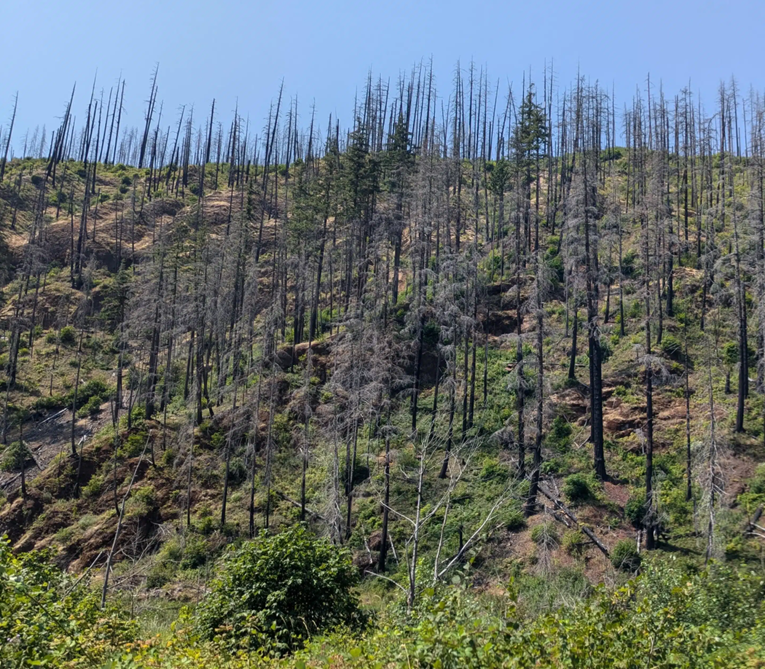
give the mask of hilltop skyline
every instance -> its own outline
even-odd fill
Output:
[[[369,71],[394,85],[401,74],[408,75],[416,63],[433,61],[435,84],[442,91],[450,90],[457,62],[466,71],[472,62],[504,91],[511,82],[518,91],[524,78],[541,81],[545,67],[553,68],[558,86],[565,89],[580,71],[607,90],[614,90],[618,104],[628,105],[637,89],[645,91],[648,74],[653,85],[675,92],[686,86],[712,106],[720,81],[729,81],[734,72],[742,92],[765,88],[765,79],[758,69],[757,47],[765,8],[753,0],[737,0],[731,4],[647,1],[641,4],[590,2],[584,9],[554,0],[518,8],[491,1],[466,21],[466,9],[453,2],[357,6],[345,0],[319,6],[296,1],[250,8],[228,0],[217,3],[215,15],[207,15],[200,2],[151,4],[140,0],[129,7],[74,2],[72,14],[64,15],[48,0],[33,14],[20,0],[8,0],[4,10],[6,25],[13,26],[0,45],[0,58],[9,65],[0,84],[0,126],[7,130],[15,93],[20,94],[13,149],[20,152],[26,130],[56,127],[75,83],[77,87],[72,114],[84,118],[94,79],[97,98],[103,88],[105,100],[120,76],[126,83],[124,119],[127,126],[141,126],[153,68],[159,64],[159,96],[168,124],[176,122],[181,105],[204,112],[215,98],[222,123],[230,121],[236,107],[256,134],[266,125],[269,108],[283,81],[286,99],[298,98],[298,110],[306,126],[314,103],[318,119],[339,118],[342,126],[351,127],[354,96],[363,90]],[[734,29],[737,36],[722,49],[701,47],[717,43]],[[30,48],[30,34],[38,44],[56,43],[56,50]]]

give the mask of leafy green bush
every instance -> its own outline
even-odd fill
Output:
[[[167,583],[172,580],[174,573],[165,563],[158,562],[153,565],[147,573],[146,586],[149,589],[160,588]]]
[[[670,334],[665,334],[662,339],[661,348],[662,352],[670,359],[678,361],[682,359],[683,355],[683,347],[681,343],[677,338]]]
[[[210,515],[203,515],[199,522],[195,524],[195,530],[204,536],[208,536],[212,534],[217,528],[217,524],[214,518]]]
[[[573,503],[584,503],[592,501],[596,499],[595,488],[595,484],[591,476],[580,473],[576,473],[567,477],[564,482],[563,489],[564,494],[569,501]]]
[[[7,541],[0,539],[0,647],[0,667],[44,666],[49,667],[100,667],[107,657],[134,639],[137,628],[136,622],[122,611],[110,605],[102,610],[96,593],[87,588],[87,580],[79,580],[61,571],[53,562],[53,553],[49,551],[35,551],[14,555]]]
[[[636,266],[638,255],[636,251],[630,248],[622,257],[622,272],[625,277],[630,278],[637,275]]]
[[[526,519],[521,509],[515,508],[510,508],[501,516],[506,529],[510,531],[518,531],[526,526]]]
[[[641,301],[635,298],[629,305],[627,312],[627,317],[631,319],[637,319],[641,318],[643,313],[643,309]]]
[[[86,499],[95,499],[99,497],[103,491],[104,481],[104,477],[99,474],[95,474],[90,479],[86,485],[82,489],[82,496]]]
[[[90,408],[88,412],[80,415],[92,415],[100,410],[100,405],[107,400],[111,393],[111,390],[104,382],[97,379],[93,379],[81,385],[77,391],[77,401],[76,408],[82,408],[90,404]],[[74,401],[75,392],[73,388],[64,398],[64,406],[71,407]]]
[[[209,551],[207,541],[197,535],[189,534],[184,545],[180,562],[181,569],[194,569],[204,565],[208,561]]]
[[[624,507],[624,513],[626,518],[636,527],[642,527],[646,511],[645,497],[638,494],[630,497]]]
[[[295,526],[275,536],[263,532],[256,541],[244,544],[241,548],[230,553],[224,563],[221,574],[212,585],[212,590],[198,606],[197,627],[202,637],[224,639],[242,646],[268,646],[278,653],[292,649],[305,637],[339,625],[354,625],[362,621],[358,598],[354,591],[358,577],[347,550],[336,547],[324,540],[314,539],[303,526]]]
[[[562,547],[566,553],[575,557],[580,557],[584,554],[586,545],[588,541],[583,533],[579,530],[570,530],[565,533],[562,540]]]
[[[146,444],[147,434],[142,431],[133,431],[124,439],[118,450],[118,456],[126,458],[138,457],[143,451]]]
[[[375,626],[362,634],[341,630],[310,640],[305,648],[286,660],[274,660],[236,652],[211,642],[197,642],[180,628],[165,645],[141,644],[114,660],[112,669],[137,669],[144,666],[159,669],[191,668],[250,669],[254,666],[307,667],[439,667],[443,669],[530,669],[624,667],[755,669],[765,662],[765,581],[757,571],[736,571],[727,566],[714,564],[700,573],[683,569],[673,557],[648,561],[641,573],[616,589],[588,589],[586,581],[577,571],[553,580],[526,577],[512,580],[502,607],[487,606],[484,598],[469,589],[442,586],[423,593],[411,614],[403,615],[397,607],[378,613]],[[529,589],[567,593],[559,605],[529,611]]]
[[[96,415],[101,411],[102,398],[98,396],[92,396],[77,412],[78,417],[84,418]]]
[[[0,469],[4,471],[15,471],[19,470],[24,466],[31,461],[32,455],[24,441],[16,441],[7,446],[2,452],[2,457],[0,460]]]
[[[570,424],[564,417],[559,415],[555,417],[546,438],[546,442],[549,447],[556,449],[560,451],[565,449],[570,445],[571,441],[572,428]]]
[[[161,458],[161,462],[164,467],[168,467],[172,466],[175,460],[177,454],[173,448],[167,447],[163,452]]]
[[[481,481],[493,481],[502,482],[506,481],[509,476],[508,467],[502,464],[495,458],[491,458],[486,461],[483,466],[480,475]]]
[[[66,203],[68,198],[67,194],[62,190],[60,190],[50,198],[50,202],[51,206],[61,206]]]
[[[614,567],[625,571],[634,572],[638,570],[641,564],[641,558],[634,541],[625,539],[617,542],[611,553],[611,562]]]
[[[72,326],[66,326],[60,329],[59,335],[59,339],[62,344],[69,346],[74,345],[76,342],[77,337],[75,328]]]
[[[157,506],[154,488],[148,485],[145,485],[134,489],[132,492],[127,504],[126,511],[128,517],[145,517],[151,514]]]
[[[722,348],[722,357],[724,362],[729,366],[736,365],[739,361],[739,346],[737,342],[731,341],[725,343]],[[748,359],[750,366],[756,362],[757,358],[756,353],[752,347],[748,347],[747,351],[748,355]]]

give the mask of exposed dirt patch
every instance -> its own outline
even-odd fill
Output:
[[[623,509],[629,498],[629,491],[627,487],[615,484],[608,481],[603,484],[605,494],[609,501],[613,502]]]

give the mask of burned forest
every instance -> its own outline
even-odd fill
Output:
[[[162,100],[163,71],[156,67],[145,82],[96,82],[54,102],[58,127],[21,127],[24,92],[2,98],[0,140],[0,666],[219,667],[283,666],[554,667],[756,667],[765,661],[765,524],[761,519],[765,496],[765,96],[730,77],[715,90],[669,90],[649,76],[625,99],[585,76],[564,82],[551,65],[512,84],[472,63],[457,64],[445,82],[425,60],[394,79],[370,73],[345,120],[302,101],[284,85],[274,91],[267,117],[257,119],[227,100],[172,108]],[[141,118],[123,113],[130,97],[144,100]]]

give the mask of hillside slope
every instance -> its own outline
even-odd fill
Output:
[[[765,414],[763,368],[765,283],[762,157],[688,152],[658,133],[624,148],[601,144],[598,115],[574,121],[553,148],[545,109],[528,94],[506,157],[455,156],[437,142],[416,147],[402,114],[379,147],[365,126],[329,142],[322,158],[302,149],[262,166],[246,161],[142,168],[78,161],[13,160],[0,187],[3,274],[0,344],[3,401],[0,530],[17,554],[50,547],[57,565],[75,574],[92,573],[105,598],[125,601],[151,626],[163,627],[182,606],[202,599],[225,547],[299,523],[352,550],[365,606],[379,610],[402,594],[410,609],[438,582],[463,581],[490,601],[513,594],[524,611],[543,612],[587,596],[597,584],[620,584],[650,553],[657,564],[673,556],[694,569],[715,559],[756,568],[762,558],[762,530],[756,524],[765,500]]]

